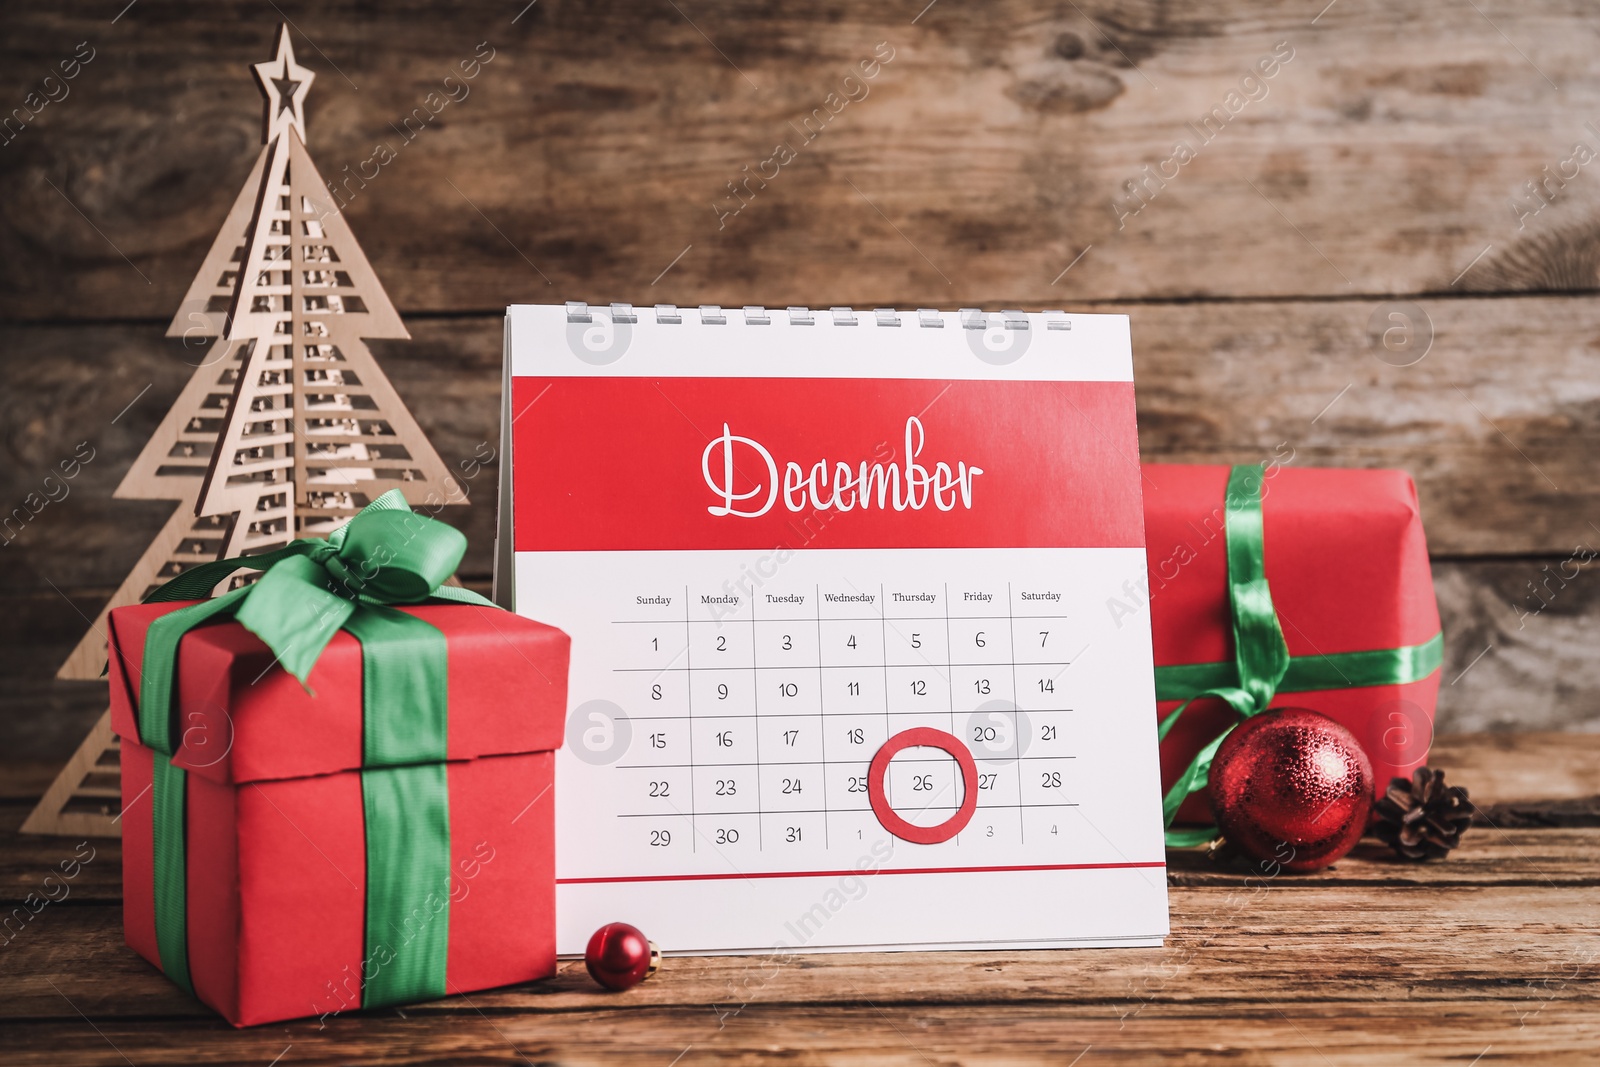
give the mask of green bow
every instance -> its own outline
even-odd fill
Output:
[[[214,561],[188,570],[145,598],[145,603],[206,598],[217,584],[241,568],[267,572],[254,583],[162,618],[157,624],[184,632],[210,619],[232,617],[261,638],[274,653],[281,665],[303,683],[329,639],[361,608],[439,600],[493,606],[490,601],[466,589],[442,584],[453,574],[465,551],[466,539],[457,529],[411,511],[400,490],[389,490],[324,539],[302,538],[272,553]]]
[[[1196,700],[1212,696],[1221,699],[1243,720],[1265,711],[1277,693],[1406,684],[1430,676],[1442,664],[1442,633],[1421,645],[1349,653],[1290,657],[1271,597],[1264,566],[1264,532],[1261,493],[1265,477],[1264,464],[1232,467],[1225,495],[1225,532],[1234,655],[1234,662],[1156,667],[1157,700],[1184,699],[1183,703],[1164,718],[1158,728],[1158,739],[1165,739],[1181,715]],[[1183,847],[1204,843],[1216,837],[1216,827],[1176,830],[1170,829],[1185,798],[1207,786],[1210,764],[1231,726],[1199,751],[1162,800],[1166,846]]]
[[[449,913],[429,906],[430,898],[449,901],[449,801],[444,772],[448,703],[448,648],[444,635],[435,626],[387,605],[441,602],[496,607],[475,592],[442,584],[453,574],[465,551],[466,538],[452,527],[412,512],[399,490],[390,490],[324,539],[299,539],[272,553],[214,561],[188,570],[144,599],[149,602],[202,598],[241,567],[266,572],[254,583],[160,616],[147,633],[138,704],[139,740],[157,753],[153,785],[155,917],[162,970],[192,993],[187,957],[185,796],[186,772],[170,762],[182,742],[173,702],[179,646],[185,633],[203,624],[233,618],[263,640],[284,668],[304,685],[322,652],[341,628],[362,643],[363,787],[367,858],[366,957],[385,961],[363,984],[363,1007],[443,996]],[[411,918],[432,915],[421,928],[411,929]]]

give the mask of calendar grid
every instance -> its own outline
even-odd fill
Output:
[[[1021,694],[1017,691],[1015,627],[1012,584],[1007,581],[1007,609],[1009,652],[1011,664],[1012,688],[1013,742],[1016,750],[1019,832],[1019,842],[1026,844],[1026,820],[1022,817],[1023,790],[1023,769],[1021,759],[1023,747],[1021,720]]]
[[[820,615],[817,620],[821,622],[857,622],[866,621],[859,617],[847,616],[834,616]],[[615,625],[658,625],[651,620],[639,619],[610,620]],[[965,615],[960,618],[972,620],[1002,620],[1012,616],[1002,614],[995,615]],[[920,616],[880,615],[890,621],[921,621],[925,618]],[[1064,620],[1071,617],[1067,615],[1030,615],[1024,617],[1031,620]],[[628,668],[614,668],[622,671]]]
[[[890,702],[889,661],[888,650],[889,646],[887,634],[888,624],[886,586],[880,582],[879,605],[882,655],[884,682],[885,738],[892,737],[894,733]],[[891,791],[893,770],[891,760],[891,765],[885,768],[884,788],[887,794]]]
[[[948,760],[946,756],[928,757],[924,758],[905,755],[895,757],[896,764],[909,766],[922,764],[935,765],[947,764]],[[619,764],[619,769],[663,770],[668,769],[691,769],[693,765],[686,763],[655,763],[651,764]],[[818,760],[795,760],[786,762],[792,766],[824,766],[831,765],[830,761]],[[1051,756],[1021,756],[1020,760],[1055,760],[1076,759],[1076,755],[1055,755]],[[721,767],[755,767],[759,765],[754,762],[729,762],[717,765]],[[983,805],[987,807],[1005,807],[1008,805]]]
[[[948,675],[946,686],[949,710],[949,733],[953,736],[958,736],[955,720],[954,704],[955,696],[953,652],[951,637],[949,584],[944,582],[943,589],[945,633],[945,645]],[[957,833],[953,839],[955,845],[959,848],[963,833]]]
[[[967,592],[947,579],[890,595],[887,582],[880,582],[876,601],[846,577],[851,597],[836,597],[810,581],[813,608],[806,612],[801,587],[746,588],[738,598],[704,583],[678,586],[685,603],[651,618],[608,619],[642,638],[621,641],[657,662],[634,658],[607,666],[607,673],[647,701],[639,723],[650,740],[614,763],[618,770],[639,776],[639,802],[612,814],[630,826],[648,825],[648,843],[677,851],[680,828],[690,834],[689,851],[697,853],[701,829],[719,854],[727,845],[769,855],[830,851],[835,836],[859,837],[860,818],[874,819],[865,788],[874,748],[905,728],[942,725],[980,760],[976,822],[949,839],[949,848],[984,849],[997,834],[1019,847],[1030,833],[1051,840],[1056,828],[1033,813],[1078,807],[1080,800],[1067,800],[1075,778],[1062,773],[1075,759],[1069,717],[1078,701],[1041,681],[1037,699],[1024,698],[1022,684],[1047,677],[1067,612],[1018,614],[1016,583],[998,575]],[[937,821],[961,809],[965,786],[959,767],[943,754],[921,749],[900,754],[886,771],[885,790],[895,808],[917,822]],[[994,729],[973,727],[962,718],[970,712],[972,725],[988,716],[997,727],[1010,726],[1010,742],[1002,749]],[[848,599],[861,605],[854,614],[826,609]],[[1038,650],[1018,630],[1038,623]],[[879,623],[879,647],[869,645],[873,614]],[[776,835],[773,853],[766,851],[768,822]],[[873,717],[882,713],[882,731],[874,741]],[[761,685],[778,688],[762,702]],[[681,621],[682,645],[670,635]],[[945,700],[927,687],[945,685]],[[660,601],[641,596],[647,610]],[[876,676],[883,693],[869,692]]]
[[[947,764],[948,760],[946,756],[926,757],[915,757],[907,755],[900,755],[895,758],[895,763],[906,766],[926,764],[931,765]],[[694,765],[686,763],[654,763],[650,764],[619,764],[619,769],[663,770],[668,769],[693,769]],[[1076,755],[1035,756],[1021,756],[1019,760],[1064,760],[1077,759]],[[830,766],[829,761],[821,760],[794,760],[786,762],[792,766]],[[759,765],[754,762],[729,762],[716,765],[720,767],[755,767]],[[987,805],[984,807],[1004,808],[1012,805]]]
[[[689,735],[690,770],[689,805],[690,841],[692,853],[697,852],[698,827],[695,817],[695,805],[694,790],[695,768],[693,732],[691,728]],[[685,640],[684,651],[686,668],[692,668],[692,627],[689,604],[689,587],[684,585]],[[693,716],[693,688],[690,684],[686,689],[685,697],[687,710],[692,721]]]
[[[954,707],[955,692],[954,679],[954,656],[951,637],[950,614],[950,599],[948,582],[943,587],[945,635],[945,644],[948,676],[946,685],[949,710],[950,735],[957,736]]]
[[[1074,808],[1080,806],[1078,802],[1066,802],[1005,804],[994,804],[986,805],[986,810],[1044,809]],[[810,814],[836,814],[850,809],[813,808],[803,809],[786,809],[781,813],[785,815]],[[771,813],[756,809],[742,811],[729,811],[716,813],[723,816],[757,816]],[[919,810],[925,812],[956,812],[958,805],[929,806]],[[654,813],[619,813],[617,818],[659,818]]]
[[[816,625],[818,654],[817,658],[819,694],[818,706],[819,722],[819,738],[823,761],[823,805],[824,811],[830,810],[827,795],[828,776],[827,771],[827,740],[826,736],[827,724],[825,698],[823,691],[824,676],[823,661],[823,644],[821,620],[821,605],[822,601],[819,584],[814,586]],[[824,848],[830,847],[828,819],[823,818]]]
[[[762,796],[759,715],[759,697],[760,679],[758,659],[756,653],[758,637],[758,629],[756,621],[756,597],[750,598],[752,696],[751,701],[751,712],[758,725],[754,732],[756,756],[755,769],[757,794],[758,798]],[[757,833],[758,851],[764,851],[764,820],[757,816]]]
[[[863,618],[852,616],[834,616],[822,615],[817,618],[822,622],[862,622]],[[1013,617],[1006,614],[961,615],[961,618],[971,620],[993,620],[997,621]],[[883,615],[880,608],[880,616],[891,622],[898,621],[923,621],[926,617],[907,615]],[[610,621],[615,625],[658,625],[649,619],[622,619]],[[1070,615],[1029,615],[1023,617],[1032,620],[1066,620]]]
[[[615,668],[616,673],[652,673],[656,674],[688,671],[687,667],[644,667],[642,668]],[[946,668],[965,667],[978,667],[993,666],[994,664],[986,662],[956,662],[944,664]],[[793,670],[789,667],[780,665],[758,665],[753,669],[757,671],[770,670]],[[970,620],[993,619],[997,621],[1004,620],[1003,616],[972,616],[963,618]],[[890,663],[885,666],[916,666],[916,664],[904,664]],[[939,671],[940,665],[924,660],[928,665]],[[827,665],[822,665],[822,669],[837,669]],[[1062,664],[1063,668],[1071,664]]]
[[[743,719],[752,717],[747,715],[732,714],[716,715],[689,715],[652,715],[651,719],[657,721],[706,721],[718,719]],[[1070,707],[1055,707],[1053,708],[1037,708],[1031,709],[1036,713],[1040,714],[1061,713],[1071,713],[1077,709]],[[915,715],[915,712],[900,712],[894,714]],[[785,761],[789,762],[805,762],[803,761]],[[1025,756],[1021,758],[1037,758]]]

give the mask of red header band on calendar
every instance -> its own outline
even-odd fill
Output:
[[[805,542],[807,548],[927,548],[1130,547],[1142,544],[1142,505],[1126,474],[1137,457],[1132,383],[902,380],[556,377],[514,377],[511,409],[517,411],[515,485],[516,551],[739,549]]]

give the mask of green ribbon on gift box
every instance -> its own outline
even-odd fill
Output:
[[[369,1008],[444,996],[449,927],[450,833],[445,761],[448,717],[448,647],[438,628],[388,605],[433,602],[496,606],[472,591],[442,584],[456,571],[467,543],[460,531],[411,511],[400,491],[391,489],[323,539],[300,539],[273,553],[215,561],[188,570],[144,599],[149,602],[205,598],[215,586],[242,568],[265,572],[253,583],[162,616],[153,622],[146,637],[138,711],[139,739],[155,752],[153,787],[154,912],[162,971],[191,994],[186,927],[185,770],[170,762],[183,741],[174,706],[178,649],[184,634],[201,625],[233,618],[257,635],[303,686],[328,641],[343,628],[362,645],[363,754],[361,775],[365,825],[366,885],[362,1006]]]
[[[1157,700],[1184,700],[1159,723],[1158,738],[1164,739],[1193,701],[1211,696],[1223,700],[1243,720],[1265,711],[1277,693],[1406,684],[1426,678],[1441,666],[1443,651],[1442,633],[1419,645],[1348,653],[1290,657],[1265,576],[1262,498],[1266,467],[1259,464],[1232,467],[1226,487],[1224,512],[1230,606],[1235,653],[1234,661],[1157,667],[1155,673]],[[1173,830],[1172,825],[1185,798],[1207,786],[1210,764],[1232,725],[1202,748],[1162,799],[1166,846],[1183,847],[1204,843],[1216,837],[1216,827]]]

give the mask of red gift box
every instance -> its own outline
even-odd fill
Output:
[[[347,631],[334,636],[310,672],[307,689],[276,665],[268,647],[237,622],[204,626],[181,638],[173,703],[182,737],[171,764],[184,769],[185,919],[189,976],[196,996],[238,1026],[359,1009],[364,984],[415,936],[447,932],[444,990],[458,993],[548,977],[555,971],[553,750],[562,742],[569,638],[559,630],[496,609],[467,605],[428,605],[399,608],[443,632],[449,655],[445,781],[448,812],[448,892],[435,893],[375,952],[366,935],[369,872],[363,790],[362,644]],[[112,725],[122,740],[125,935],[130,947],[160,967],[154,888],[152,780],[160,754],[140,743],[137,706],[146,635],[153,621],[183,603],[123,607],[110,615],[110,682]]]
[[[1270,705],[1307,707],[1328,715],[1352,731],[1372,761],[1377,787],[1422,765],[1429,749],[1439,683],[1440,623],[1414,484],[1406,472],[1391,470],[1307,469],[1269,465],[1260,479],[1265,573],[1290,656],[1290,668]],[[1229,466],[1149,465],[1145,467],[1145,511],[1151,621],[1160,717],[1164,718],[1194,692],[1181,683],[1179,665],[1228,664],[1234,659],[1225,522]],[[1186,710],[1161,745],[1162,790],[1168,790],[1204,745],[1240,720],[1221,700],[1203,698]],[[1355,685],[1363,677],[1346,654],[1375,652],[1399,663],[1399,684]],[[1211,822],[1203,789],[1189,798],[1179,811],[1178,822]],[[1131,591],[1126,608],[1137,608],[1141,591]]]

